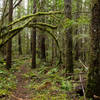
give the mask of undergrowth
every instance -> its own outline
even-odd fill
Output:
[[[30,70],[32,71],[25,73],[27,74],[23,74],[24,77],[29,79],[30,81],[30,83],[24,88],[28,88],[31,92],[32,90],[32,95],[31,95],[33,99],[34,100],[73,100],[73,96],[72,98],[71,95],[68,95],[74,91],[75,87],[76,87],[80,84],[74,83],[73,85],[73,81],[72,76],[66,76],[65,73],[65,69],[60,66],[61,67],[57,66],[52,65],[54,66],[47,66],[47,64],[42,64],[41,66],[36,68],[37,69]],[[79,97],[78,94],[75,94],[73,95],[78,97],[78,100],[84,100],[84,97]],[[75,73],[79,73],[82,69],[77,69],[76,68]],[[77,75],[76,77],[75,75],[75,80],[77,79],[79,80]]]
[[[73,81],[79,81],[79,77],[78,76],[74,76],[74,78],[71,76],[66,76],[65,68],[62,67],[64,66],[58,66],[52,65],[45,63],[41,63],[40,65],[39,61],[36,63],[39,63],[39,67],[38,64],[36,69],[31,69],[31,61],[30,57],[20,57],[19,59],[17,58],[13,60],[13,64],[12,68],[8,71],[5,67],[6,65],[4,61],[1,65],[0,63],[0,98],[7,97],[9,97],[16,88],[16,86],[17,82],[16,77],[14,73],[20,71],[20,66],[25,64],[27,66],[25,67],[30,67],[31,70],[23,75],[23,77],[27,79],[29,82],[29,83],[25,88],[29,89],[31,92],[31,96],[32,100],[73,100],[74,97],[78,97],[78,99],[76,100],[84,100],[84,99],[83,95],[82,97],[78,96],[78,94],[71,95],[70,93],[73,93],[74,89],[80,84],[76,83],[73,83]],[[84,72],[83,68],[75,68],[75,73]],[[1,100],[8,100],[6,99],[0,99]]]
[[[0,100],[7,100],[8,97],[9,99],[9,97],[16,88],[17,80],[16,81],[16,76],[14,74],[15,72],[20,71],[20,65],[23,64],[24,64],[26,58],[24,57],[22,57],[18,59],[14,59],[12,62],[12,68],[9,70],[6,69],[6,61],[2,58],[0,58]]]

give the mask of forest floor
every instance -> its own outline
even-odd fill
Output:
[[[31,70],[27,67],[25,66],[27,65],[23,65],[19,68],[21,69],[17,72],[15,74],[17,81],[18,81],[16,85],[16,89],[11,96],[10,100],[30,100],[30,97],[31,91],[30,91],[26,88],[24,87],[27,86],[29,84],[29,80],[22,75],[30,71]]]
[[[15,60],[15,67],[13,64],[13,67],[10,72],[5,72],[7,73],[8,76],[5,75],[5,80],[7,80],[7,82],[3,83],[1,88],[0,86],[0,88],[2,91],[0,94],[0,100],[84,100],[84,96],[80,97],[77,95],[80,95],[75,92],[75,88],[80,86],[79,72],[82,71],[84,72],[83,69],[77,68],[75,70],[76,75],[74,75],[74,77],[70,75],[69,74],[66,78],[65,74],[65,70],[63,66],[52,66],[49,64],[44,63],[38,66],[38,64],[36,69],[31,69],[31,59],[29,58],[22,58]],[[84,75],[86,77],[81,77],[83,78],[87,77]],[[6,86],[5,88],[4,90],[4,86]],[[1,71],[1,67],[0,69]],[[3,74],[5,74],[4,72]],[[9,76],[8,74],[9,73]]]

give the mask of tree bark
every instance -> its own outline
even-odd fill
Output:
[[[36,28],[33,28],[32,31],[32,68],[36,68]],[[36,0],[34,0],[33,8],[34,10],[33,9],[33,14],[36,13]],[[35,22],[36,22],[36,20],[32,21]]]
[[[22,55],[22,45],[21,38],[21,34],[19,32],[18,37],[18,45],[19,55]],[[21,13],[20,8],[21,10],[21,5],[19,5],[18,14],[18,18],[20,18],[21,17]]]
[[[91,34],[90,32],[91,40],[91,44],[90,49],[91,47],[90,51],[91,49],[90,54],[90,61],[89,72],[88,77],[87,90],[86,95],[87,93],[87,97],[92,98],[94,97],[94,99],[92,100],[100,100],[100,99],[96,98],[93,96],[95,95],[100,97],[100,0],[95,0],[95,2],[92,2],[93,6],[92,7],[92,13],[91,28]]]
[[[54,40],[52,38],[52,65],[54,62]]]
[[[79,44],[77,40],[76,39],[75,52],[75,57],[74,57],[77,62],[78,60],[80,55],[79,52]],[[75,17],[76,17],[76,21],[80,16],[79,14],[80,10],[80,7],[81,9],[80,4],[80,0],[78,0],[77,3],[77,9]],[[78,35],[79,34],[78,25],[74,28],[77,28],[75,30],[75,34]]]
[[[12,54],[12,40],[10,39],[7,44],[7,60],[6,58],[7,62],[7,69],[10,69],[11,68],[11,64]],[[12,22],[13,18],[13,0],[9,0],[9,23]],[[12,28],[11,26],[10,29]]]
[[[22,55],[22,47],[21,43],[22,45],[21,40],[21,34],[19,32],[18,36],[18,40],[19,50],[19,55]]]
[[[72,47],[72,27],[67,28],[65,29],[66,33],[66,63],[65,61],[66,65],[66,72],[73,72],[73,60]],[[71,5],[71,0],[64,0],[65,8],[65,12],[66,18],[71,20],[72,19],[71,10],[72,10]]]
[[[44,31],[39,31],[43,34],[40,34],[38,38],[39,40],[39,47],[40,51],[39,49],[40,57],[40,58],[42,61],[46,61],[46,54],[45,50],[46,52],[45,41],[45,36]],[[45,0],[41,0],[40,3],[40,7],[39,11],[45,11],[45,3],[46,1]],[[44,17],[40,19],[40,21],[45,22],[45,15]]]
[[[41,60],[45,61],[46,60],[45,49],[45,36],[43,34],[41,37]]]

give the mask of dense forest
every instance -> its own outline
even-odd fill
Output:
[[[100,100],[100,0],[0,0],[0,100]]]

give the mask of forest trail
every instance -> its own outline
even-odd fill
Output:
[[[28,79],[23,76],[24,74],[30,71],[31,70],[27,67],[25,66],[27,65],[23,65],[21,66],[19,71],[15,73],[17,81],[17,84],[16,89],[12,95],[10,100],[32,100],[30,98],[30,94],[31,94],[29,90],[26,88],[24,87],[28,85],[29,81]]]
[[[30,66],[30,64],[31,60],[27,59],[29,60],[25,60],[22,65],[18,66],[18,68],[16,72],[14,72],[14,76],[16,76],[17,83],[16,84],[16,89],[12,91],[11,95],[10,96],[9,100],[67,100],[65,99],[66,97],[66,91],[61,88],[61,84],[63,80],[65,80],[63,76],[59,75],[63,73],[59,73],[59,70],[58,72],[57,67],[49,66],[40,66],[40,69],[38,66],[36,69],[32,70]],[[8,100],[7,98],[4,100]]]
[[[68,78],[67,81],[65,76],[64,78],[64,70],[61,68],[60,70],[58,67],[49,65],[42,65],[39,67],[38,68],[39,64],[36,69],[31,69],[30,65],[31,61],[31,59],[27,59],[27,60],[24,59],[20,65],[16,66],[15,71],[13,75],[16,76],[16,89],[11,91],[12,92],[9,99],[7,98],[4,100],[71,100],[72,97],[72,100],[79,100],[79,98],[75,92],[74,94],[74,88],[77,86],[79,86],[79,83],[71,83],[79,80],[78,76],[75,76],[75,81],[74,78],[73,76],[72,80],[69,80],[70,77],[67,77]],[[84,100],[84,98],[80,100]]]

